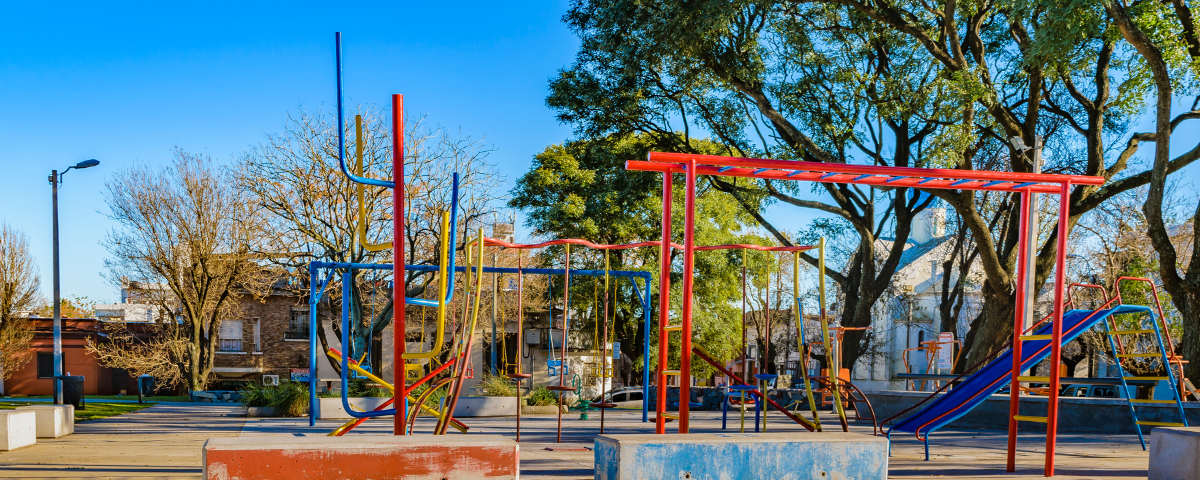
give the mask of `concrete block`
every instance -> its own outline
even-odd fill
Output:
[[[36,440],[36,430],[37,416],[35,412],[26,410],[22,411],[12,410],[10,411],[0,411],[0,451],[6,451],[34,444]]]
[[[319,419],[347,420],[353,418],[346,413],[343,407],[341,397],[336,398],[318,398],[319,405],[318,414]],[[380,406],[391,398],[389,397],[350,397],[349,401],[351,405],[365,411],[370,411]]]
[[[414,435],[406,436],[380,435],[357,435],[338,437],[318,436],[268,435],[208,439],[203,448],[204,477],[209,480],[242,480],[316,478],[343,479],[434,479],[457,480],[480,479],[518,479],[519,452],[517,443],[501,436],[487,435],[453,436]]]
[[[74,405],[34,405],[19,407],[15,410],[22,411],[28,410],[36,413],[36,437],[41,438],[57,438],[73,433],[74,421]]]
[[[784,480],[816,479],[833,480],[883,480],[887,478],[888,443],[886,438],[852,433],[828,432],[824,433],[795,433],[655,435],[651,434],[596,436],[594,452],[596,480],[669,479],[714,480],[732,479],[747,480],[759,479]]]
[[[504,416],[512,416],[516,415],[517,403],[517,397],[460,397],[455,405],[454,417],[481,417]]]
[[[1148,446],[1149,452],[1149,462],[1148,479],[1153,480],[1200,480],[1200,427],[1156,427],[1151,430]]]

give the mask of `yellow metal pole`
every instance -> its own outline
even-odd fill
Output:
[[[818,245],[819,251],[818,260],[819,282],[819,312],[822,331],[822,339],[825,347],[826,357],[826,362],[829,367],[829,382],[835,410],[843,426],[844,431],[849,431],[845,413],[840,396],[839,387],[840,362],[838,360],[840,353],[836,354],[833,350],[833,343],[830,338],[826,306],[825,267],[825,238],[821,237]]]
[[[807,372],[807,365],[808,359],[803,345],[805,340],[801,337],[803,330],[803,319],[800,307],[799,273],[800,251],[793,251],[793,282],[794,304],[793,309],[796,321],[797,343],[798,353],[800,357],[799,364],[799,369],[801,370],[806,396],[812,416],[816,431],[822,431],[817,409],[814,399],[810,381]]]

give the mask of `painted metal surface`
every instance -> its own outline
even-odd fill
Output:
[[[396,436],[386,435],[357,435],[349,437],[297,437],[290,435],[216,438],[207,441],[203,449],[204,478],[211,480],[240,480],[309,478],[348,479],[438,479],[457,480],[480,479],[518,479],[519,455],[517,442],[498,436],[438,437],[423,435]]]
[[[594,451],[596,480],[666,479],[723,480],[727,479],[750,480],[805,480],[812,479],[845,480],[854,479],[871,480],[887,478],[888,442],[884,437],[838,432],[831,432],[820,435],[808,435],[791,433],[733,434],[694,434],[683,436],[653,434],[596,436]]]

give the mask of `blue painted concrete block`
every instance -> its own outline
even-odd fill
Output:
[[[700,480],[806,480],[810,479],[829,480],[883,480],[887,478],[888,444],[887,438],[851,433],[828,432],[824,433],[807,433],[619,435],[595,437],[595,480],[689,479]]]

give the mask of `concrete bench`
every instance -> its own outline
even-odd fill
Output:
[[[795,433],[654,435],[650,434],[598,436],[595,441],[595,480],[672,479],[714,480],[723,479],[761,479],[765,480],[836,479],[883,480],[887,478],[888,444],[886,438],[852,433],[828,432],[824,433]]]
[[[208,439],[203,448],[204,478],[211,480],[239,479],[243,480],[315,478],[360,479],[517,479],[519,464],[518,443],[496,435],[444,436],[420,435],[415,436],[363,435],[332,437],[322,435],[298,437],[288,434]]]
[[[22,411],[12,410],[10,411],[0,411],[0,451],[6,451],[34,444],[36,440],[36,413],[32,411]]]
[[[33,411],[36,415],[36,437],[41,438],[57,438],[73,433],[74,421],[74,405],[36,405],[17,407],[16,411]]]
[[[1148,446],[1149,452],[1149,464],[1148,479],[1153,480],[1200,480],[1200,427],[1156,427],[1151,430]]]

